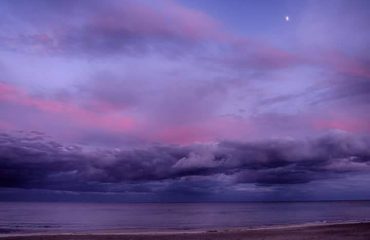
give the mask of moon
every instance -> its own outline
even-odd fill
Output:
[[[289,16],[285,16],[285,21],[288,21],[286,22],[290,21],[290,17]]]

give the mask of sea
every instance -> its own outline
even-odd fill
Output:
[[[243,227],[252,228],[281,225],[320,223],[332,223],[370,220],[370,201],[332,201],[330,202],[289,202],[205,203],[141,203],[137,204],[69,203],[0,202],[0,234],[18,233],[61,232],[67,232],[141,231],[184,230],[219,229]]]

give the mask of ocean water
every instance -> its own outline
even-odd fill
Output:
[[[236,227],[248,227],[325,222],[360,221],[370,221],[370,201],[341,201],[339,202],[284,202],[262,203],[177,203],[155,204],[102,204],[80,203],[10,203],[0,202],[0,233],[25,232],[67,232],[117,230],[127,231],[136,230],[171,230],[206,229]]]

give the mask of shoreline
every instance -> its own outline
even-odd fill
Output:
[[[239,227],[211,228],[189,229],[115,229],[109,230],[77,231],[67,231],[23,232],[0,233],[0,239],[32,239],[35,237],[42,237],[46,239],[49,237],[55,237],[82,236],[104,237],[111,236],[169,236],[185,235],[214,234],[221,233],[225,234],[242,233],[272,231],[287,231],[303,229],[304,230],[319,228],[326,228],[346,226],[369,225],[369,235],[370,233],[370,220],[359,221],[355,220],[348,221],[328,222],[325,221],[321,222],[313,222],[293,224],[284,224],[264,226]]]

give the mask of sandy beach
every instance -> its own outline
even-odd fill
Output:
[[[43,234],[21,235],[16,235],[0,236],[1,240],[183,240],[221,240],[236,239],[267,240],[271,239],[278,240],[309,240],[323,240],[321,239],[330,240],[346,239],[351,240],[366,240],[370,239],[370,222],[365,223],[356,223],[334,224],[291,226],[254,229],[245,229],[241,228],[237,229],[211,230],[205,231],[157,232],[135,233],[101,233],[57,234]]]

